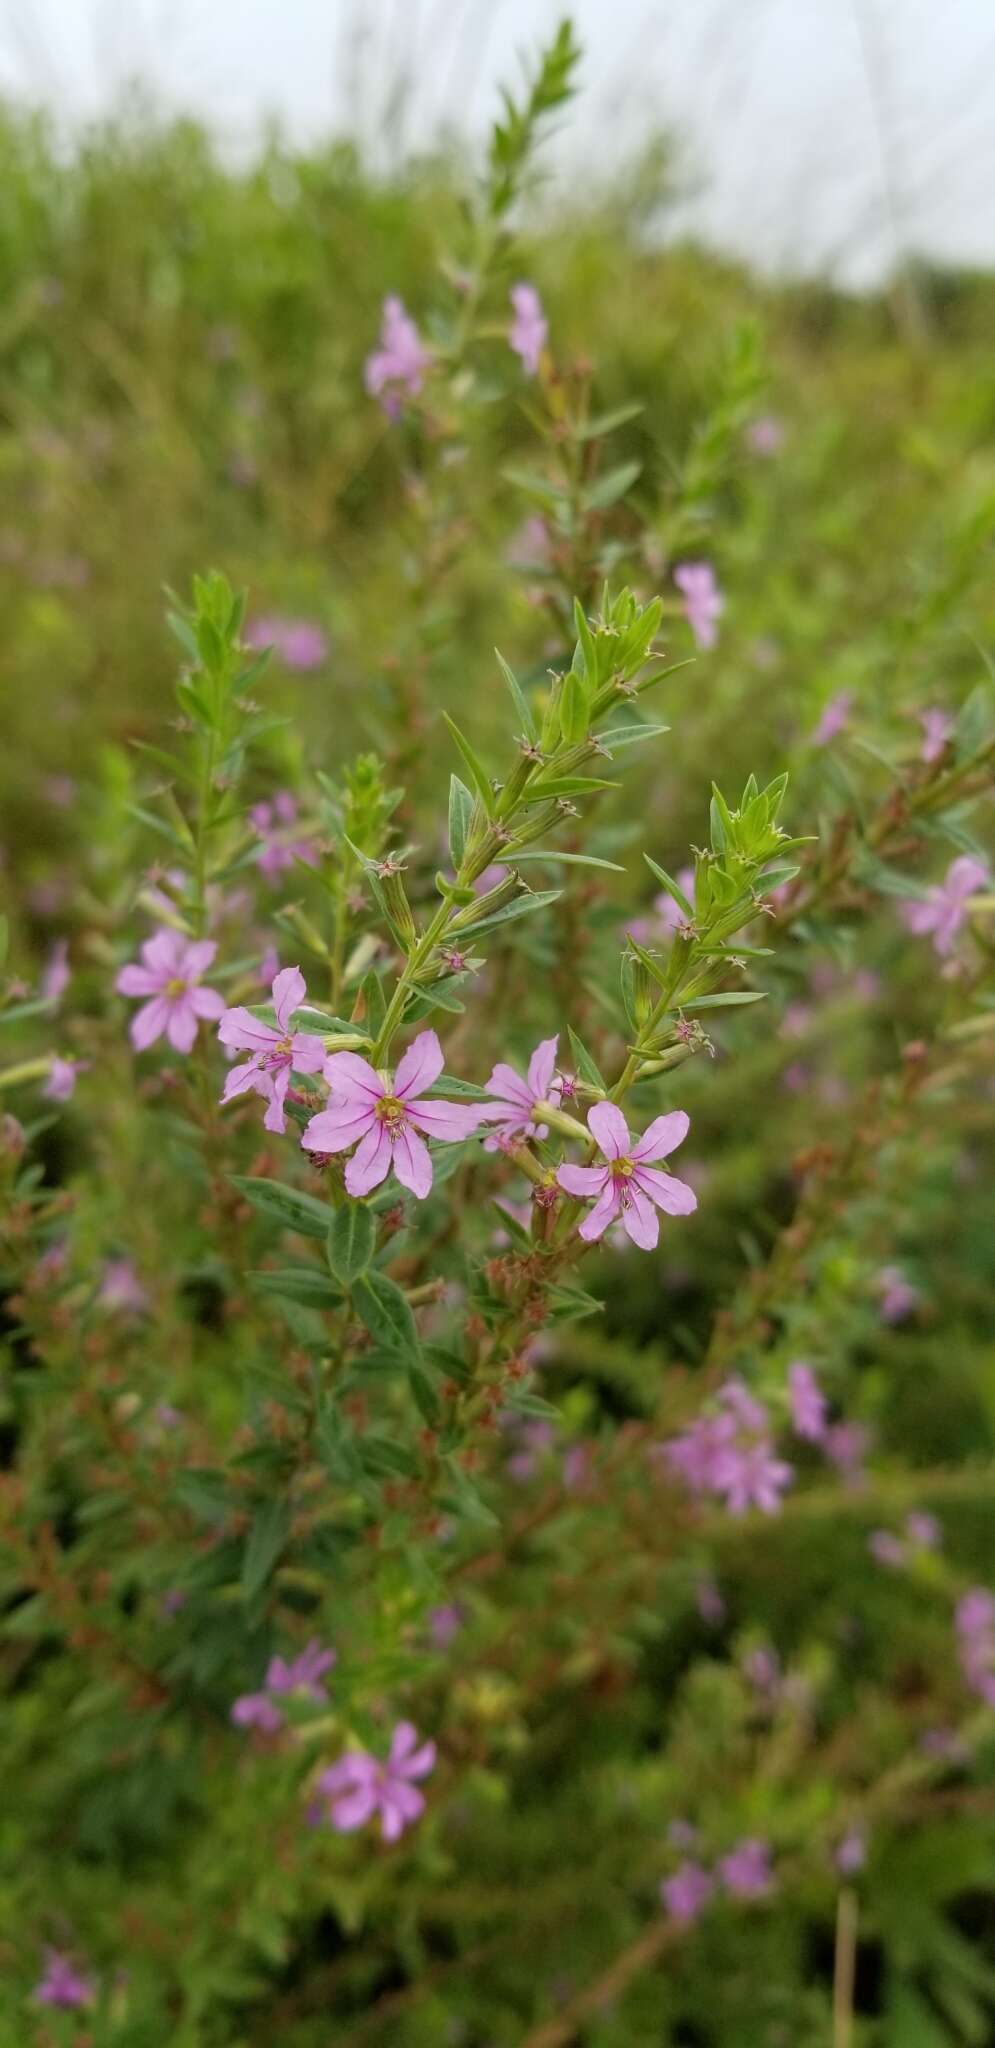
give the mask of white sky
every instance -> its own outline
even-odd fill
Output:
[[[995,0],[575,0],[571,10],[586,51],[582,87],[559,145],[559,169],[577,179],[619,160],[657,120],[679,126],[695,184],[678,217],[720,246],[776,269],[821,269],[856,283],[877,276],[900,244],[951,260],[995,264]],[[72,125],[111,107],[129,81],[140,76],[164,108],[196,111],[232,146],[247,147],[268,115],[277,115],[292,141],[349,129],[395,154],[444,120],[479,133],[488,117],[496,81],[516,74],[518,52],[532,48],[564,10],[563,0],[0,0],[0,90],[48,105]]]

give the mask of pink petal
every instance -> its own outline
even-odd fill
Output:
[[[268,1085],[269,1103],[263,1119],[264,1128],[273,1133],[285,1134],[286,1126],[284,1111],[284,1103],[290,1079],[290,1071],[288,1067],[281,1067],[267,1076]]]
[[[417,1729],[411,1721],[403,1719],[396,1724],[392,1737],[388,1754],[388,1766],[395,1766],[413,1750],[418,1740]]]
[[[628,1199],[622,1206],[622,1219],[623,1227],[632,1242],[642,1249],[651,1250],[657,1245],[659,1236],[659,1222],[651,1202],[634,1179],[629,1182]]]
[[[371,1103],[382,1098],[386,1092],[383,1083],[373,1067],[364,1059],[353,1052],[344,1051],[329,1054],[324,1069],[325,1077],[335,1094],[347,1100],[364,1100]]]
[[[222,1104],[253,1088],[262,1071],[258,1059],[254,1057],[246,1062],[236,1065],[229,1070],[221,1099]]]
[[[133,1016],[130,1026],[130,1035],[133,1046],[140,1051],[146,1049],[161,1036],[169,1021],[170,1007],[165,997],[158,995],[148,1002]]]
[[[534,1098],[524,1080],[506,1063],[498,1063],[494,1068],[486,1085],[488,1094],[499,1098],[502,1104],[511,1104],[530,1115]]]
[[[401,1775],[407,1779],[420,1779],[428,1775],[434,1768],[437,1757],[437,1749],[434,1741],[428,1740],[407,1757],[399,1767]]]
[[[290,1017],[303,1000],[306,993],[306,983],[298,966],[285,968],[275,976],[272,985],[272,999],[280,1035],[286,1035]]]
[[[302,1033],[293,1034],[291,1052],[291,1066],[302,1073],[320,1073],[325,1063],[325,1048],[322,1040],[315,1035]]]
[[[118,992],[133,997],[155,995],[163,986],[163,978],[158,972],[134,963],[129,963],[120,970],[115,981],[115,987]]]
[[[310,1119],[303,1133],[301,1143],[304,1148],[315,1152],[333,1154],[347,1149],[371,1130],[377,1122],[374,1108],[353,1101],[330,1106]]]
[[[442,1099],[418,1098],[408,1104],[408,1120],[430,1137],[447,1142],[454,1142],[473,1135],[480,1125],[480,1105],[473,1103],[456,1103]]]
[[[362,1196],[368,1193],[385,1179],[390,1169],[392,1156],[392,1147],[384,1124],[377,1118],[365,1135],[346,1167],[345,1176],[346,1189],[352,1196]]]
[[[433,1178],[432,1162],[426,1145],[416,1131],[402,1126],[396,1131],[393,1148],[393,1170],[400,1184],[411,1191],[418,1199],[424,1199],[431,1189]]]
[[[207,986],[192,986],[188,991],[188,998],[197,1017],[207,1019],[219,1019],[225,1011],[225,999],[220,993]]]
[[[170,1005],[170,1012],[166,1028],[168,1040],[175,1051],[186,1054],[192,1050],[197,1034],[197,1016],[188,992]]]
[[[218,1037],[222,1044],[233,1048],[260,1051],[270,1048],[279,1041],[279,1035],[272,1027],[259,1021],[244,1007],[239,1006],[224,1010],[219,1026]]]
[[[697,1198],[693,1190],[681,1180],[653,1168],[640,1164],[636,1169],[631,1184],[639,1188],[668,1215],[681,1216],[693,1214],[697,1207]]]
[[[536,1048],[530,1060],[527,1072],[527,1081],[532,1099],[549,1099],[549,1091],[554,1076],[558,1046],[558,1035],[541,1042]]]
[[[629,1156],[635,1161],[654,1161],[666,1158],[682,1143],[690,1127],[690,1120],[685,1112],[676,1111],[657,1117],[648,1127],[633,1147]]]
[[[160,980],[174,978],[180,973],[182,960],[186,950],[186,943],[180,933],[168,928],[161,928],[141,946],[141,957],[145,966],[156,973]]]
[[[413,1811],[404,1809],[410,1803],[402,1797],[402,1789],[408,1788],[400,1788],[397,1792],[390,1792],[384,1796],[381,1807],[382,1825],[382,1834],[385,1841],[392,1843],[399,1838],[407,1824],[417,1818],[424,1806],[424,1801],[420,1794],[413,1793],[412,1797],[417,1803]]]
[[[418,1096],[435,1082],[443,1071],[444,1058],[437,1034],[432,1030],[426,1030],[417,1036],[401,1058],[396,1071],[393,1091],[398,1099],[408,1101]]]
[[[363,1786],[337,1799],[331,1809],[332,1824],[339,1832],[348,1832],[363,1826],[377,1811],[377,1796],[372,1786]]]
[[[595,1206],[579,1225],[579,1234],[585,1241],[592,1242],[600,1238],[618,1213],[620,1206],[620,1195],[610,1176]]]
[[[609,1169],[605,1166],[581,1167],[568,1162],[561,1166],[557,1175],[558,1184],[567,1192],[585,1199],[592,1198],[603,1189],[610,1179]]]
[[[217,952],[217,943],[212,940],[198,940],[187,943],[184,947],[182,954],[182,971],[187,978],[194,979],[203,974],[213,962]]]
[[[588,1112],[588,1125],[605,1157],[611,1160],[628,1155],[631,1140],[628,1128],[618,1106],[603,1100],[594,1104]]]

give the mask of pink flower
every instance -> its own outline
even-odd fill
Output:
[[[695,561],[679,565],[674,571],[674,580],[684,597],[685,614],[698,646],[709,650],[716,645],[718,637],[718,620],[724,609],[725,601],[719,589],[713,568],[709,563]]]
[[[417,328],[399,297],[391,295],[384,300],[379,349],[369,354],[364,367],[365,388],[370,396],[379,398],[384,411],[391,420],[400,416],[404,394],[415,396],[422,389],[425,373],[432,360],[430,352],[423,346]]]
[[[250,1089],[265,1098],[268,1105],[263,1120],[266,1130],[282,1134],[286,1128],[284,1105],[293,1069],[309,1075],[320,1072],[325,1064],[325,1047],[320,1035],[290,1031],[290,1019],[306,995],[306,984],[298,966],[279,971],[272,984],[272,999],[278,1027],[274,1028],[257,1020],[242,1006],[225,1010],[218,1028],[219,1041],[225,1046],[250,1051],[250,1059],[230,1069],[221,1099],[222,1104]]]
[[[962,1596],[954,1613],[961,1667],[968,1684],[988,1705],[995,1706],[995,1600],[986,1589],[975,1587]]]
[[[132,1262],[125,1257],[106,1261],[97,1298],[107,1308],[130,1314],[143,1312],[148,1305],[147,1291],[140,1280]]]
[[[55,1054],[52,1059],[42,1092],[46,1099],[60,1103],[68,1101],[75,1091],[77,1074],[90,1063],[70,1061]]]
[[[496,1124],[499,1132],[485,1140],[484,1149],[490,1152],[498,1151],[510,1140],[521,1137],[543,1140],[548,1134],[548,1126],[537,1122],[534,1115],[536,1104],[542,1100],[558,1107],[562,1094],[562,1082],[555,1074],[558,1036],[540,1042],[531,1056],[525,1081],[506,1063],[496,1064],[486,1085],[489,1094],[496,1099],[480,1107],[478,1120]]]
[[[860,1826],[853,1826],[839,1841],[834,1854],[834,1862],[839,1873],[844,1876],[854,1875],[862,1869],[866,1861],[867,1849],[866,1836]]]
[[[323,1067],[332,1092],[327,1108],[311,1119],[301,1140],[305,1149],[328,1154],[340,1152],[360,1141],[345,1170],[345,1186],[350,1195],[361,1198],[381,1183],[392,1169],[401,1185],[422,1199],[429,1194],[433,1177],[432,1161],[423,1137],[456,1143],[473,1134],[480,1121],[480,1106],[422,1097],[441,1074],[445,1060],[435,1031],[420,1032],[402,1057],[392,1085],[363,1058],[352,1052],[333,1053]]]
[[[919,1292],[906,1277],[901,1268],[891,1265],[879,1270],[875,1283],[881,1294],[881,1316],[884,1321],[893,1325],[906,1320],[913,1314],[920,1300]]]
[[[906,903],[903,914],[907,928],[916,935],[932,934],[934,947],[939,956],[948,956],[952,950],[955,938],[966,918],[968,899],[987,882],[987,869],[982,862],[970,855],[960,855],[951,862],[942,884],[929,889],[924,900],[913,900]]]
[[[288,669],[305,673],[321,666],[328,657],[328,640],[322,628],[312,621],[273,614],[262,616],[248,624],[244,637],[244,645],[255,650],[272,648]]]
[[[870,1532],[867,1540],[869,1552],[876,1562],[890,1569],[900,1569],[906,1561],[906,1549],[900,1538],[891,1531],[879,1529]]]
[[[251,808],[249,818],[261,840],[257,861],[261,870],[270,881],[300,860],[312,868],[318,864],[318,850],[312,840],[294,836],[298,805],[290,792],[282,791],[277,793],[272,802],[262,801]]]
[[[45,1951],[45,1970],[33,1994],[36,2004],[67,2010],[79,2009],[91,2003],[94,1995],[93,1983],[79,1971],[68,1956],[51,1947]]]
[[[283,1727],[284,1719],[283,1713],[264,1689],[255,1693],[239,1696],[232,1705],[230,1716],[233,1725],[242,1728],[254,1727],[267,1734],[275,1734]]]
[[[719,1870],[726,1889],[735,1896],[747,1899],[759,1898],[769,1893],[773,1880],[770,1865],[770,1846],[760,1838],[745,1838],[719,1862]]]
[[[806,1363],[799,1361],[790,1366],[788,1375],[792,1425],[797,1435],[808,1441],[820,1444],[825,1433],[827,1403],[813,1371]]]
[[[318,1793],[327,1801],[329,1822],[338,1832],[352,1832],[379,1814],[383,1840],[393,1843],[424,1810],[425,1800],[412,1781],[423,1779],[433,1770],[436,1760],[436,1745],[431,1740],[418,1745],[418,1733],[409,1721],[398,1722],[385,1763],[364,1751],[349,1752],[321,1774],[317,1782]]]
[[[176,1052],[190,1053],[196,1038],[198,1019],[219,1019],[225,1007],[223,997],[212,989],[200,986],[200,978],[213,962],[217,949],[214,940],[189,940],[173,929],[161,928],[141,947],[141,964],[131,963],[121,969],[116,979],[115,988],[125,996],[149,998],[131,1020],[130,1037],[136,1050],[148,1049],[164,1032]]]
[[[841,690],[828,700],[818,723],[811,736],[811,744],[815,746],[825,746],[844,729],[848,721],[853,702],[853,693],[848,690]]]
[[[512,287],[510,297],[514,312],[514,317],[508,333],[509,346],[520,358],[527,375],[534,376],[539,368],[542,352],[548,336],[548,325],[537,290],[529,283],[521,282]]]
[[[927,764],[933,764],[941,757],[954,728],[954,719],[942,708],[928,708],[918,714],[923,730],[923,740],[921,748],[921,760]]]
[[[920,1511],[913,1511],[908,1514],[905,1525],[906,1534],[910,1542],[920,1549],[933,1550],[939,1549],[942,1544],[942,1532],[939,1522],[931,1513]]]
[[[667,1158],[683,1141],[689,1128],[689,1117],[679,1110],[656,1118],[634,1145],[620,1109],[604,1100],[591,1106],[587,1123],[607,1163],[603,1166],[562,1165],[556,1179],[565,1192],[586,1199],[596,1198],[594,1208],[581,1224],[578,1233],[586,1241],[597,1240],[619,1215],[629,1239],[644,1250],[656,1247],[660,1226],[653,1205],[672,1216],[691,1214],[697,1207],[697,1198],[690,1187],[650,1164]]]
[[[843,1420],[826,1428],[823,1441],[824,1454],[837,1469],[847,1484],[854,1486],[862,1484],[864,1477],[864,1461],[870,1445],[869,1433],[862,1423]]]
[[[660,1885],[660,1895],[670,1918],[683,1925],[690,1925],[696,1920],[713,1894],[714,1880],[701,1864],[689,1859],[681,1863],[677,1870]]]
[[[447,1649],[466,1621],[464,1610],[458,1603],[453,1602],[437,1606],[430,1610],[428,1618],[429,1626],[428,1630],[430,1641],[435,1648],[442,1650]]]
[[[70,971],[68,963],[68,943],[64,938],[56,941],[50,951],[40,981],[40,991],[45,1000],[56,1003],[60,1000],[65,991],[70,979]]]
[[[753,1506],[770,1515],[780,1510],[781,1494],[794,1478],[791,1466],[775,1456],[769,1434],[767,1411],[739,1381],[731,1378],[718,1393],[718,1412],[700,1416],[686,1431],[660,1446],[656,1455],[683,1479],[692,1492],[719,1495],[729,1512],[740,1513]]]
[[[745,438],[750,452],[761,457],[768,458],[779,453],[784,444],[785,432],[782,422],[775,415],[767,414],[758,417],[747,426]]]
[[[297,1693],[316,1703],[324,1703],[328,1697],[321,1680],[337,1661],[337,1653],[332,1649],[326,1649],[313,1637],[298,1656],[289,1662],[277,1654],[270,1661],[262,1690],[238,1697],[233,1704],[230,1717],[234,1725],[241,1727],[257,1727],[265,1733],[276,1733],[283,1726],[284,1714],[274,1698]]]

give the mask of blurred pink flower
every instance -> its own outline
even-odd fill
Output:
[[[64,937],[55,941],[49,952],[40,980],[40,991],[46,1001],[57,1003],[66,990],[71,977],[68,961],[68,942]]]
[[[906,1320],[913,1314],[920,1301],[920,1294],[897,1265],[888,1265],[877,1274],[875,1284],[881,1295],[880,1311],[883,1320],[890,1324],[896,1324]]]
[[[849,1829],[840,1840],[834,1853],[834,1860],[837,1871],[843,1876],[856,1875],[864,1866],[866,1861],[867,1847],[866,1837],[862,1828],[857,1825]]]
[[[136,1050],[145,1050],[164,1033],[175,1051],[188,1054],[194,1045],[199,1019],[217,1020],[225,1008],[223,997],[215,991],[200,985],[200,976],[211,966],[218,948],[213,940],[189,940],[175,930],[164,928],[157,931],[141,948],[141,964],[131,963],[120,970],[114,986],[125,996],[149,998],[130,1021],[130,1037]]]
[[[969,855],[962,855],[952,860],[942,884],[930,888],[923,900],[908,900],[903,908],[903,917],[908,929],[918,936],[932,934],[935,951],[943,958],[951,953],[955,939],[967,916],[969,898],[986,884],[989,874],[984,863]]]
[[[683,594],[685,614],[698,646],[705,649],[712,649],[718,641],[718,621],[724,609],[725,601],[717,583],[714,570],[710,563],[694,561],[678,565],[674,571],[674,581]]]
[[[284,1105],[293,1069],[309,1075],[322,1072],[326,1056],[324,1043],[320,1035],[291,1031],[290,1020],[306,995],[306,983],[298,966],[279,971],[272,984],[272,999],[276,1020],[276,1029],[258,1020],[243,1006],[226,1009],[219,1023],[218,1036],[224,1046],[251,1052],[249,1060],[230,1068],[221,1099],[222,1104],[249,1090],[261,1095],[268,1104],[263,1120],[265,1129],[282,1135],[286,1128]]]
[[[918,714],[924,735],[921,750],[921,760],[927,764],[933,764],[941,757],[954,728],[954,721],[951,715],[941,708],[928,708]]]
[[[775,1455],[770,1435],[767,1411],[738,1379],[731,1379],[718,1391],[716,1412],[700,1416],[683,1432],[660,1446],[658,1455],[694,1492],[718,1495],[731,1513],[741,1513],[753,1506],[770,1515],[779,1511],[782,1493],[795,1477],[790,1465]]]
[[[651,916],[630,920],[625,927],[640,944],[645,946],[676,931],[685,921],[684,912],[668,891],[662,891],[653,899]],[[675,877],[678,886],[693,907],[695,894],[695,871],[693,866],[686,865],[677,870]]]
[[[719,1869],[724,1886],[732,1895],[746,1899],[760,1898],[770,1893],[773,1881],[769,1846],[762,1838],[745,1838],[719,1862]]]
[[[142,1313],[148,1306],[147,1291],[140,1280],[132,1261],[126,1258],[117,1258],[105,1262],[97,1299],[106,1307],[125,1313]]]
[[[80,1062],[53,1055],[47,1077],[42,1092],[46,1099],[59,1103],[68,1101],[74,1093],[78,1074],[89,1066],[90,1062]]]
[[[995,1600],[986,1588],[974,1587],[962,1596],[955,1609],[955,1622],[961,1667],[968,1684],[988,1705],[995,1706]]]
[[[306,672],[321,666],[328,657],[328,641],[322,628],[313,622],[273,614],[262,616],[250,622],[245,631],[244,643],[248,648],[259,651],[271,647],[288,668],[298,672]]]
[[[514,311],[514,318],[508,333],[509,346],[520,358],[527,375],[534,376],[539,368],[542,352],[548,336],[548,323],[544,315],[539,294],[534,286],[524,281],[512,287],[510,297]]]
[[[327,1108],[311,1119],[301,1141],[306,1150],[332,1155],[360,1142],[345,1169],[345,1188],[354,1198],[368,1194],[393,1170],[400,1184],[422,1199],[430,1192],[433,1176],[432,1162],[424,1137],[456,1143],[476,1132],[480,1119],[479,1105],[424,1097],[421,1092],[431,1087],[443,1070],[444,1057],[435,1031],[420,1032],[401,1058],[392,1086],[363,1058],[352,1052],[332,1053],[323,1068],[332,1092]]]
[[[674,1111],[655,1119],[635,1144],[619,1108],[604,1100],[591,1106],[586,1122],[606,1161],[603,1166],[561,1165],[557,1175],[558,1183],[567,1193],[594,1202],[594,1207],[579,1225],[579,1236],[588,1242],[597,1240],[619,1215],[628,1237],[642,1249],[653,1249],[659,1240],[659,1224],[655,1208],[673,1216],[689,1216],[697,1207],[697,1198],[689,1185],[659,1170],[657,1162],[663,1161],[685,1140],[690,1120],[684,1112]]]
[[[384,411],[392,420],[400,416],[404,395],[413,396],[419,394],[432,357],[422,343],[416,326],[399,297],[392,295],[384,299],[379,348],[371,353],[366,360],[364,376],[367,393],[379,399]]]
[[[260,838],[260,847],[257,856],[258,865],[269,881],[300,862],[312,867],[318,866],[319,852],[313,840],[294,835],[299,808],[291,792],[281,791],[271,800],[258,803],[250,809],[249,818]]]
[[[797,1436],[814,1443],[820,1443],[825,1436],[827,1403],[812,1368],[804,1361],[798,1361],[789,1366],[788,1378],[792,1425]]]
[[[41,1978],[33,1993],[34,2003],[64,2010],[80,2009],[91,2003],[94,1996],[94,1988],[91,1980],[82,1974],[67,1955],[51,1947],[45,1951],[45,1967]]]
[[[320,1775],[317,1782],[318,1793],[327,1804],[327,1818],[338,1832],[350,1832],[363,1826],[376,1815],[380,1817],[383,1839],[392,1844],[423,1811],[426,1801],[413,1782],[429,1776],[436,1762],[436,1746],[431,1740],[420,1744],[416,1729],[409,1721],[400,1721],[395,1728],[387,1759],[382,1762],[365,1751],[350,1751]]]
[[[854,700],[852,691],[842,690],[829,699],[811,736],[811,744],[815,746],[825,746],[846,727]]]
[[[675,1872],[661,1883],[660,1896],[670,1918],[683,1925],[690,1925],[696,1920],[710,1899],[715,1889],[715,1881],[701,1864],[689,1859],[681,1863]]]
[[[783,424],[775,415],[767,414],[758,417],[747,425],[745,437],[746,443],[751,453],[766,458],[772,457],[781,451],[785,440],[785,430]]]

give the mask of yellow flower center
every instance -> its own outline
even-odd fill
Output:
[[[378,1101],[376,1112],[381,1121],[387,1125],[389,1131],[396,1130],[405,1120],[405,1106],[398,1098],[391,1096],[384,1096]]]
[[[168,997],[176,999],[187,993],[187,983],[183,977],[175,977],[167,983],[165,992]]]
[[[626,1157],[621,1157],[614,1160],[612,1169],[614,1177],[618,1179],[628,1180],[633,1174],[635,1169],[633,1159]]]

